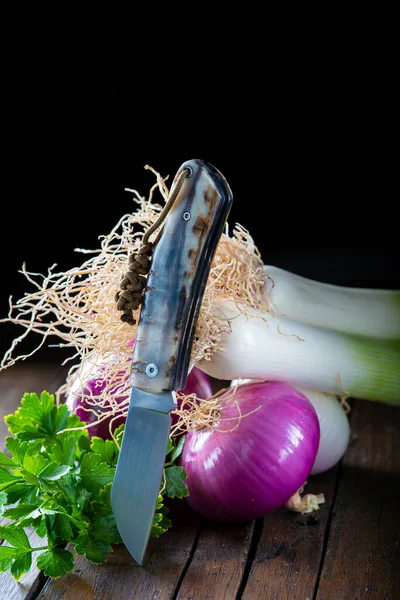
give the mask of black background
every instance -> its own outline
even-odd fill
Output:
[[[83,259],[73,248],[97,248],[99,235],[108,233],[122,215],[135,209],[130,196],[123,188],[135,188],[145,196],[155,179],[143,166],[148,164],[171,179],[184,161],[197,157],[210,162],[222,172],[230,184],[234,198],[229,224],[238,222],[250,231],[264,261],[320,281],[348,286],[400,289],[398,193],[394,82],[388,70],[365,53],[361,61],[323,53],[320,62],[292,54],[280,61],[258,54],[240,63],[224,54],[211,60],[198,53],[163,61],[164,44],[159,45],[155,59],[143,45],[118,30],[118,16],[114,17],[113,27],[107,29],[107,14],[92,8],[62,36],[58,28],[44,38],[35,33],[27,40],[21,32],[8,53],[7,70],[3,78],[2,148],[4,156],[1,219],[1,269],[0,318],[7,315],[9,294],[16,298],[32,288],[18,272],[24,260],[29,271],[44,273],[55,262],[62,271],[81,263]],[[17,332],[15,327],[0,323],[2,355]],[[126,42],[126,50],[119,48],[120,37]]]

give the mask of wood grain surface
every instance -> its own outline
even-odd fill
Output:
[[[281,508],[262,519],[246,524],[232,525],[211,522],[199,517],[182,501],[170,501],[170,508],[173,527],[159,539],[151,540],[143,568],[137,565],[123,546],[116,546],[104,566],[95,566],[81,556],[76,556],[74,573],[56,580],[47,579],[34,568],[17,583],[8,573],[0,573],[0,600],[57,599],[86,600],[322,600],[397,600],[400,596],[399,516],[400,476],[400,410],[380,404],[363,401],[353,401],[351,415],[352,441],[341,463],[326,473],[309,478],[306,492],[323,493],[326,499],[320,510],[309,515],[300,515]],[[35,363],[27,361],[0,373],[0,447],[3,451],[7,430],[3,417],[16,409],[24,392],[55,391],[65,376],[65,370],[56,365]]]

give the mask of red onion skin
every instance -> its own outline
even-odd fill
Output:
[[[209,376],[198,368],[194,366],[191,371],[188,375],[185,387],[182,392],[178,392],[178,394],[182,393],[186,395],[195,394],[201,399],[209,398],[212,394],[211,380]]]
[[[88,381],[85,385],[82,394],[82,390],[73,385],[67,394],[66,399],[66,403],[70,411],[75,413],[83,421],[88,424],[96,422],[101,414],[101,410],[96,414],[84,408],[93,409],[94,407],[85,401],[85,395],[90,398],[90,392],[97,395],[104,389],[105,383],[101,376],[101,369],[99,369],[99,374]],[[194,367],[188,376],[185,389],[181,392],[187,395],[194,393],[200,398],[204,399],[212,395],[211,381],[209,377],[199,369]],[[107,440],[111,438],[109,429],[110,418],[108,418],[99,423],[88,428],[89,437],[97,436]],[[120,425],[125,423],[126,417],[122,416],[114,420],[112,426],[113,430]],[[115,401],[119,404],[129,398],[125,395],[121,396],[116,395]],[[172,423],[176,422],[178,418],[177,415],[171,414]],[[180,392],[177,393],[178,406],[179,404],[179,396]]]
[[[77,389],[76,384],[67,392],[66,400],[66,404],[70,411],[74,413],[84,422],[88,425],[95,423],[104,411],[98,409],[86,400],[91,397],[91,393],[96,395],[100,394],[105,387],[105,383],[101,376],[101,370],[99,370],[99,374],[86,382],[83,389]],[[90,438],[95,436],[110,440],[111,436],[109,426],[112,416],[88,428],[88,433]],[[125,422],[126,418],[121,416],[113,420],[112,426],[113,430]],[[125,396],[116,396],[116,400],[118,405],[128,398]],[[97,412],[92,412],[94,410]]]
[[[238,387],[232,399],[222,403],[220,420],[209,428],[187,433],[181,460],[181,464],[188,474],[187,483],[189,492],[188,503],[198,513],[212,520],[231,522],[245,522],[262,517],[285,503],[305,482],[310,473],[317,453],[320,435],[318,418],[312,405],[302,393],[285,384],[268,382],[246,384]],[[236,429],[229,432],[237,423],[238,410],[235,400],[239,405],[242,418]],[[253,414],[247,414],[261,406]]]

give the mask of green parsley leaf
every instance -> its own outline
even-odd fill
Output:
[[[115,470],[105,463],[100,455],[89,452],[83,456],[80,466],[80,476],[84,487],[89,491],[94,493],[98,493],[102,487],[113,480]]]
[[[166,487],[166,494],[171,498],[182,498],[188,496],[188,490],[187,486],[184,481],[187,477],[186,471],[180,466],[172,466],[165,469]]]
[[[0,516],[3,515],[4,511],[4,507],[7,503],[8,502],[7,495],[5,492],[0,492]]]
[[[155,516],[153,521],[151,533],[151,537],[158,537],[164,533],[170,528],[172,524],[170,520],[167,516],[168,510],[163,504],[163,499],[162,495],[159,495],[155,511]]]
[[[44,538],[47,534],[46,519],[43,515],[39,523],[36,528],[36,533],[39,537]]]
[[[0,466],[4,467],[11,468],[18,465],[18,463],[14,460],[11,459],[7,456],[4,453],[0,452]]]
[[[23,528],[16,527],[13,525],[8,525],[4,526],[0,526],[0,537],[8,542],[12,545],[25,551],[30,551],[32,550],[27,536]]]
[[[82,482],[77,479],[76,475],[70,472],[58,481],[57,485],[63,494],[66,502],[70,505],[75,513],[81,513],[85,508],[86,504],[91,496],[91,493],[83,487]]]
[[[169,438],[168,441],[166,453],[167,458],[171,452],[172,452],[174,448],[174,444],[171,438]]]
[[[14,484],[7,488],[8,504],[12,505],[18,502],[27,503],[33,502],[37,500],[38,490],[38,485],[33,485],[27,484],[27,482],[20,479]]]
[[[103,462],[105,462],[110,465],[116,465],[117,460],[118,456],[118,450],[115,444],[112,440],[105,440],[96,436],[92,436],[90,444],[90,448],[92,452],[97,454],[101,456]]]
[[[112,551],[111,546],[106,542],[95,537],[94,533],[90,531],[80,534],[74,541],[75,549],[78,554],[84,554],[87,559],[96,564],[100,564],[106,561],[106,554]]]
[[[9,570],[11,568],[12,564],[15,559],[19,554],[16,548],[8,546],[0,545],[0,572]]]
[[[80,427],[85,423],[74,413],[69,413],[68,419],[67,422],[65,429],[72,429]],[[81,436],[88,438],[88,431],[85,429],[78,429],[80,430],[75,430],[71,432],[78,436],[76,437],[78,438]]]
[[[12,546],[0,546],[0,571],[11,569],[11,573],[17,581],[30,569],[32,560],[32,549],[24,529],[11,525],[0,526],[0,536],[8,542]]]
[[[56,534],[61,540],[65,541],[69,541],[73,538],[74,534],[69,518],[63,514],[56,514],[54,521],[54,529]]]
[[[23,478],[14,475],[4,468],[0,468],[0,490],[5,487],[9,487],[9,484],[14,483],[20,482]]]
[[[175,462],[176,460],[181,454],[182,453],[185,441],[185,436],[183,435],[184,436],[180,437],[178,442],[176,446],[172,446],[171,453],[169,457],[169,461],[171,462]]]
[[[37,433],[54,433],[52,425],[53,418],[52,415],[54,409],[57,410],[55,405],[53,396],[43,391],[40,398],[34,393],[25,393],[21,401],[21,405],[14,414],[6,416],[5,419],[11,433],[16,434],[20,433],[24,431],[29,431],[32,427],[36,428]]]
[[[84,529],[88,527],[87,521],[83,518],[77,519],[61,506],[54,502],[48,500],[40,509],[40,513],[50,515],[56,515],[54,516],[60,515],[64,516],[79,529]],[[51,508],[46,507],[46,504],[53,507]]]
[[[125,424],[122,424],[116,428],[113,433],[114,436],[116,440],[118,446],[120,447],[122,442],[123,434],[124,434]]]
[[[116,525],[114,515],[110,513],[109,515],[98,517],[93,520],[93,527],[94,537],[98,540],[102,540],[110,544],[118,544],[122,543],[122,539],[120,536],[118,529]]]
[[[36,504],[32,504],[28,503],[26,504],[20,503],[15,507],[10,508],[4,512],[4,516],[10,519],[17,520],[32,515],[32,513],[35,513],[38,508]],[[39,513],[33,517],[34,518],[39,515]]]
[[[32,549],[26,534],[23,528],[8,525],[6,526],[0,526],[0,537],[6,540],[11,546],[0,545],[0,571],[5,571],[11,568],[11,573],[16,580],[19,580],[22,575],[30,569],[32,560]]]
[[[49,464],[49,460],[44,457],[44,456],[40,454],[32,455],[26,453],[24,457],[23,464],[23,472],[24,474],[28,473],[35,476],[32,482],[36,482],[37,477],[42,470]]]
[[[94,514],[98,516],[104,516],[112,514],[111,496],[112,482],[109,482],[105,487],[101,489],[96,499],[91,502],[91,508]]]
[[[15,556],[15,548],[10,548],[10,546],[0,546],[0,573],[3,571],[8,571],[11,567],[13,560]]]
[[[24,442],[21,440],[14,437],[6,437],[5,444],[7,449],[17,462],[18,464],[22,466],[24,457],[28,450],[29,446],[28,442]]]
[[[43,570],[45,575],[54,579],[65,575],[69,572],[73,571],[74,565],[74,556],[70,551],[59,548],[52,548],[38,556],[37,561],[37,565],[38,569]]]
[[[57,443],[52,446],[49,450],[49,457],[55,461],[68,466],[72,467],[76,456],[78,439],[81,434],[83,433],[74,431],[67,431],[57,436]]]
[[[11,567],[11,573],[16,581],[19,581],[22,576],[30,570],[32,563],[32,552],[26,552],[26,553],[18,555],[15,559]]]
[[[90,451],[90,441],[88,437],[89,436],[85,437],[83,436],[79,438],[78,443],[78,447],[80,451],[80,453]]]
[[[38,474],[38,478],[44,479],[48,481],[55,481],[59,479],[65,475],[70,471],[71,467],[67,465],[63,465],[55,461],[53,461],[45,466]]]

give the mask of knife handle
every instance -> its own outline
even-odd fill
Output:
[[[131,384],[145,392],[156,393],[183,389],[186,383],[194,335],[201,304],[213,257],[232,204],[232,193],[223,175],[212,164],[196,159],[182,164],[175,177],[172,189],[184,169],[187,175],[184,179],[173,205],[166,219],[162,233],[154,251],[139,319],[130,375]]]

